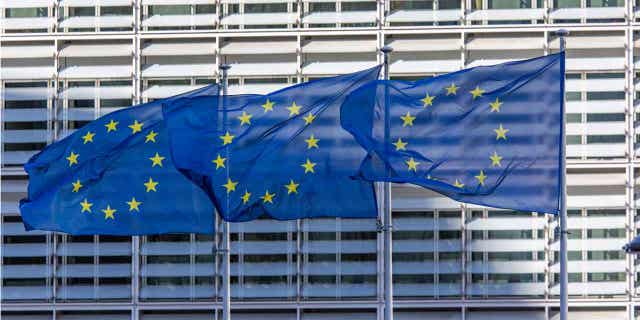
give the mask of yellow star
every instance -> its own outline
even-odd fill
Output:
[[[237,183],[238,184],[237,180],[236,182],[234,182],[229,178],[228,177],[227,183],[222,186],[225,187],[227,191],[227,193],[229,193],[233,191],[235,191],[236,187]]]
[[[409,113],[411,112],[407,112],[406,115],[400,117],[403,121],[403,127],[407,126],[413,126],[413,122],[416,118]]]
[[[273,111],[273,106],[274,106],[273,102],[271,102],[268,98],[265,103],[262,105],[262,109],[263,107],[265,113],[269,111]]]
[[[275,197],[275,193],[271,194],[270,194],[268,190],[266,190],[265,195],[260,197],[262,200],[263,198],[263,203],[273,203],[273,198]]]
[[[251,119],[252,115],[247,113],[248,112],[243,111],[241,116],[239,116],[236,118],[240,120],[240,124],[241,126],[245,124],[250,125],[251,123]]]
[[[246,189],[245,192],[241,198],[243,202],[243,204],[249,203],[248,202],[251,196],[251,192],[250,194]]]
[[[69,166],[72,166],[74,164],[78,164],[78,160],[79,154],[76,154],[72,151],[70,155],[66,158],[69,162]]]
[[[496,166],[500,167],[501,165],[501,161],[503,158],[504,157],[500,156],[494,151],[493,155],[490,158],[492,162],[492,166]]]
[[[494,132],[496,132],[496,140],[502,139],[507,140],[506,133],[510,130],[502,128],[504,127],[502,125],[501,123],[498,129],[494,129]]]
[[[458,188],[460,188],[464,187],[464,184],[458,181],[460,180],[456,179],[454,183],[454,186]]]
[[[73,192],[78,192],[83,185],[81,183],[79,179],[77,181],[72,183],[73,187],[72,193]]]
[[[432,106],[433,102],[433,101],[435,98],[435,96],[430,96],[429,93],[426,93],[425,97],[422,99],[421,100],[423,103],[424,107],[431,106]]]
[[[91,210],[91,206],[94,204],[87,202],[89,201],[85,198],[83,202],[80,203],[82,208],[81,210],[81,214],[83,212],[92,212]]]
[[[162,164],[162,161],[166,158],[161,156],[156,152],[154,157],[149,158],[152,162],[152,167],[154,167],[157,165],[159,165],[160,167],[164,166]]]
[[[306,163],[305,163],[301,165],[305,170],[305,174],[309,172],[315,173],[314,168],[316,164],[317,163],[311,162],[307,157]]]
[[[446,87],[447,93],[446,95],[456,95],[457,93],[458,87],[454,84],[456,83],[450,83],[452,84],[448,87]]]
[[[296,193],[297,195],[297,189],[299,185],[300,184],[297,184],[291,179],[289,184],[285,185],[285,187],[287,190],[287,194]]]
[[[129,201],[125,202],[129,205],[129,211],[135,211],[139,212],[139,205],[143,203],[138,201],[134,198],[136,197],[132,197],[131,201]]]
[[[305,141],[307,144],[307,148],[309,149],[315,147],[315,148],[319,148],[318,144],[317,144],[320,140],[315,138],[313,134],[307,139],[305,139]]]
[[[305,120],[305,125],[309,125],[315,120],[316,116],[311,113],[310,113],[306,116],[302,118]]]
[[[141,132],[143,124],[144,123],[139,122],[136,120],[134,120],[134,123],[128,126],[128,127],[132,129],[132,134],[135,134],[137,132]]]
[[[472,99],[474,99],[478,97],[481,97],[482,95],[485,91],[480,88],[479,86],[476,86],[476,88],[470,92],[472,95]]]
[[[89,142],[93,142],[93,137],[96,135],[94,134],[89,131],[83,136],[82,137],[84,141],[83,144],[85,144]]]
[[[500,102],[498,97],[497,96],[495,102],[490,103],[491,111],[492,112],[500,112],[500,108],[503,103],[501,101]]]
[[[151,176],[148,181],[144,183],[144,184],[146,188],[146,192],[154,191],[154,192],[158,191],[156,189],[156,187],[159,183],[152,180]]]
[[[415,161],[414,158],[411,157],[407,162],[406,160],[407,167],[408,165],[408,170],[416,172],[417,170],[417,165],[421,164],[420,163]]]
[[[146,135],[145,143],[151,141],[155,143],[156,141],[155,137],[157,136],[157,133],[152,130],[152,131],[148,132],[150,133]]]
[[[216,164],[216,170],[222,167],[223,169],[225,166],[225,162],[226,158],[222,158],[219,153],[216,159],[212,160],[212,162]]]
[[[102,209],[101,211],[105,213],[105,220],[110,218],[111,219],[115,219],[114,214],[117,211],[114,209],[110,208],[109,204],[106,209]]]
[[[117,126],[119,122],[117,122],[112,119],[109,123],[104,126],[107,128],[107,132],[115,131],[117,130]]]
[[[479,174],[480,175],[475,176],[475,177],[479,182],[480,185],[484,186],[484,183],[487,176],[484,173],[482,169]]]
[[[296,104],[295,101],[294,101],[291,106],[286,108],[286,109],[290,111],[289,116],[290,117],[295,115],[299,115],[300,113],[301,107]]]
[[[232,135],[229,135],[231,134],[227,131],[224,136],[220,136],[220,140],[221,138],[223,142],[223,146],[232,143],[234,137],[236,136]]]
[[[396,147],[396,151],[402,150],[406,150],[406,147],[408,143],[401,140],[403,139],[399,138],[398,139],[395,143],[391,143]]]

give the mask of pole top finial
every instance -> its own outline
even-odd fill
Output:
[[[219,67],[219,69],[225,71],[225,70],[229,70],[231,67],[231,65],[227,64],[221,64]]]
[[[562,37],[564,37],[569,35],[569,31],[566,29],[559,29],[554,32],[557,36]]]
[[[394,49],[390,46],[386,45],[387,46],[384,46],[380,49],[382,53],[386,54],[392,52],[393,50]]]

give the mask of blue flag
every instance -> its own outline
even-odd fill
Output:
[[[86,125],[68,137],[49,146],[29,160],[24,167],[29,176],[28,198],[21,201],[20,209],[26,229],[59,231],[77,235],[87,234],[136,235],[178,232],[212,233],[214,208],[206,194],[178,171],[174,166],[170,157],[168,133],[162,114],[162,103],[182,97],[206,96],[217,95],[218,86],[213,85],[184,94],[136,106],[108,114]]]
[[[344,128],[352,133],[357,140],[368,152],[361,165],[358,176],[366,181],[386,181],[415,184],[433,190],[458,201],[500,208],[548,213],[559,212],[561,165],[562,161],[561,146],[563,116],[564,52],[543,57],[491,66],[474,68],[414,82],[396,81],[378,81],[368,84],[353,92],[343,105],[341,119]],[[389,127],[385,128],[385,117],[389,120]]]
[[[326,216],[375,218],[377,214],[373,183],[351,178],[366,153],[349,133],[341,128],[339,118],[341,104],[349,93],[368,81],[377,79],[380,68],[376,67],[361,72],[299,84],[267,95],[251,95],[185,98],[165,104],[165,113],[171,137],[171,148],[175,165],[208,193],[222,217],[227,221],[249,221],[264,215],[281,220]]]

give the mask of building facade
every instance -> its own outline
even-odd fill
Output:
[[[302,81],[360,70],[381,63],[380,47],[392,45],[390,72],[394,79],[416,79],[472,67],[558,52],[559,42],[553,32],[561,27],[572,31],[567,41],[567,133],[569,230],[569,286],[571,319],[640,319],[640,261],[620,250],[640,229],[636,216],[640,194],[640,147],[639,142],[640,61],[640,0],[155,0],[1,0],[0,5],[0,106],[2,110],[1,213],[1,315],[3,319],[216,319],[220,317],[221,257],[211,254],[222,237],[188,234],[137,237],[75,236],[23,230],[17,202],[26,195],[27,178],[21,166],[34,153],[99,116],[122,107],[161,98],[214,82],[220,63],[231,64],[229,93],[265,93]],[[409,185],[393,186],[394,227],[393,266],[397,319],[558,319],[558,246],[555,217],[537,213],[511,212],[461,204]],[[382,319],[382,239],[374,220],[317,219],[285,222],[262,220],[231,225],[231,275],[233,318],[240,319]]]

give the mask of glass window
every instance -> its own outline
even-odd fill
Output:
[[[132,7],[130,6],[109,6],[105,7],[101,7],[100,10],[100,15],[103,16],[117,16],[128,15],[132,14]]]
[[[588,135],[587,138],[587,144],[606,143],[624,143],[625,141],[625,136],[623,135]]]
[[[69,16],[73,17],[74,16],[95,16],[95,7],[69,7]]]
[[[198,14],[209,14],[216,13],[216,6],[212,4],[210,5],[196,5],[195,8],[195,13]]]
[[[488,8],[491,9],[510,9],[527,8],[531,8],[531,0],[488,0]]]
[[[582,114],[576,113],[568,113],[570,114],[566,114],[566,119],[568,123],[579,123],[581,122]]]
[[[262,13],[283,12],[287,12],[287,3],[253,3],[249,4],[245,4],[244,11],[246,13]]]
[[[445,240],[448,239],[460,239],[461,237],[461,231],[455,230],[448,230],[446,231],[439,231],[439,239]]]
[[[157,15],[187,15],[191,14],[191,9],[189,5],[154,5],[149,7],[148,11],[150,16]]]
[[[586,3],[587,7],[624,7],[624,1],[626,0],[586,0]]]
[[[391,1],[391,11],[406,10],[433,10],[434,0],[418,0],[406,1]]]
[[[588,251],[587,254],[587,259],[590,260],[623,260],[624,258],[624,253],[621,251]]]
[[[606,122],[625,121],[625,114],[623,113],[590,113],[588,114],[587,115],[587,122]]]
[[[599,273],[588,273],[587,276],[587,280],[590,282],[599,282],[620,281],[625,281],[626,277],[626,276],[624,272],[614,273],[603,273],[597,272]]]
[[[579,8],[581,0],[554,0],[554,8]]]
[[[489,230],[488,233],[488,238],[491,239],[532,239],[534,233],[530,230]]]
[[[368,1],[366,2],[342,2],[341,6],[341,10],[344,11],[374,11],[377,9],[377,5],[375,1]]]
[[[623,100],[625,99],[625,95],[624,91],[615,91],[613,92],[587,92],[587,100]]]
[[[336,11],[336,6],[335,2],[312,2],[310,3],[309,4],[309,12],[332,12]]]
[[[38,17],[48,17],[48,9],[45,7],[41,7],[39,8],[9,8],[5,9],[5,18],[17,18]]]
[[[625,229],[623,228],[617,228],[613,229],[591,229],[587,230],[587,238],[589,239],[608,238],[624,238],[625,236]]]
[[[457,0],[439,0],[438,3],[438,9],[457,9],[461,8],[461,1]]]
[[[566,144],[568,145],[572,145],[581,144],[582,137],[579,135],[567,135],[566,138]]]

